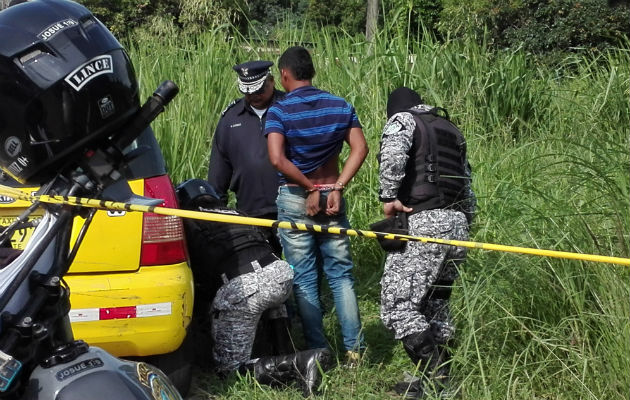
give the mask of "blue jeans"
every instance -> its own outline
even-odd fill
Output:
[[[318,287],[318,258],[333,295],[337,316],[339,320],[345,349],[357,351],[364,347],[358,306],[354,288],[354,279],[351,272],[353,266],[350,250],[349,238],[345,236],[285,229],[278,229],[285,257],[294,270],[294,294],[302,322],[306,343],[309,348],[329,347],[323,332],[322,312]],[[305,210],[306,193],[301,187],[281,186],[277,198],[278,220],[299,223],[338,226],[349,228],[349,223],[345,214],[345,200],[342,204],[339,214],[334,216],[319,215],[314,217],[307,216]],[[326,197],[329,192],[321,191],[320,196]]]

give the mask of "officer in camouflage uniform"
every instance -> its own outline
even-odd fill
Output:
[[[195,313],[207,311],[203,303],[212,297],[212,293],[216,292],[209,311],[211,322],[212,354],[217,372],[222,376],[237,369],[243,373],[251,370],[259,383],[287,383],[295,379],[301,382],[305,397],[313,394],[319,384],[318,362],[322,368],[328,368],[331,355],[327,349],[316,349],[291,354],[250,359],[257,326],[263,312],[269,309],[284,310],[284,303],[290,294],[293,282],[293,271],[287,262],[280,259],[274,254],[273,249],[259,228],[252,226],[186,219],[184,223],[191,263],[197,288],[195,295]],[[240,215],[237,211],[221,206],[221,199],[212,186],[200,179],[192,179],[178,185],[177,192],[181,208],[230,215]]]
[[[391,92],[387,106],[388,120],[383,130],[379,159],[380,200],[384,203],[385,216],[390,217],[399,212],[408,213],[409,235],[456,240],[467,240],[469,224],[474,213],[475,198],[470,185],[471,171],[466,156],[465,140],[457,128],[440,114],[446,111],[425,105],[415,91],[403,87]],[[464,248],[428,243],[408,242],[405,249],[388,253],[381,282],[381,318],[386,327],[394,331],[396,339],[401,340],[406,351],[415,364],[419,363],[425,379],[435,378],[434,383],[444,383],[448,368],[449,355],[446,346],[453,334],[454,328],[449,316],[448,302],[452,284],[458,275],[457,266],[467,256]],[[411,385],[403,382],[395,388],[415,398],[421,398],[426,381],[418,380]]]

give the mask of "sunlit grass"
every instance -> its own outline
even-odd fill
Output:
[[[429,104],[446,107],[467,138],[479,208],[471,236],[475,241],[629,257],[630,103],[629,46],[603,54],[568,56],[563,66],[552,68],[537,64],[531,56],[518,50],[493,53],[473,43],[424,41],[419,44],[393,32],[381,32],[371,44],[345,35],[332,35],[322,32],[289,31],[276,48],[262,47],[238,37],[229,39],[222,28],[198,37],[141,34],[131,41],[131,54],[146,98],[163,79],[173,79],[182,92],[154,125],[174,181],[206,176],[211,135],[222,111],[232,99],[240,98],[231,66],[249,59],[264,58],[276,61],[280,51],[309,37],[317,74],[313,84],[349,99],[356,108],[372,153],[346,191],[352,225],[363,229],[382,216],[378,197],[377,157],[388,92],[401,84],[417,89]],[[465,399],[628,399],[630,383],[630,276],[628,267],[472,250],[454,290],[452,308],[458,329],[454,351],[453,388]],[[359,369],[334,368],[324,381],[324,398],[389,398],[389,387],[413,368],[399,345],[379,322],[379,296],[382,253],[373,240],[352,239],[358,293],[369,350]],[[193,392],[202,398],[301,399],[298,389],[273,390],[246,379],[222,380],[200,371]],[[329,295],[325,292],[327,330],[334,350],[339,350],[338,328]]]

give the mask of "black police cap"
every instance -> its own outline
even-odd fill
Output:
[[[267,76],[270,74],[270,68],[274,62],[259,60],[257,61],[251,61],[236,65],[232,68],[238,73],[238,82],[240,91],[245,94],[250,94],[259,90],[263,85]]]

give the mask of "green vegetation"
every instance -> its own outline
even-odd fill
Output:
[[[477,0],[466,2],[454,0],[445,0],[439,29],[446,34],[475,38],[487,36],[498,48],[523,46],[527,51],[539,53],[582,47],[587,49],[602,48],[617,45],[622,38],[630,29],[630,6],[613,6],[614,1],[598,0]]]
[[[199,36],[137,33],[129,47],[146,98],[162,79],[173,79],[182,91],[154,126],[175,182],[206,175],[211,134],[223,108],[238,95],[232,64],[259,57],[276,61],[281,49],[311,37],[317,86],[347,98],[358,111],[372,153],[348,188],[349,216],[354,227],[363,229],[382,216],[377,198],[378,180],[376,159],[388,92],[401,84],[417,89],[430,104],[446,107],[467,138],[479,208],[472,235],[474,241],[629,257],[630,221],[630,157],[628,149],[630,134],[630,44],[600,52],[568,55],[556,68],[542,66],[520,49],[492,52],[482,44],[452,40],[440,43],[426,37],[420,44],[393,30],[382,30],[372,44],[341,34],[295,30],[281,38],[278,49],[260,49],[238,37],[228,41],[220,28]],[[628,399],[630,383],[630,269],[620,266],[471,250],[454,289],[452,308],[458,329],[453,366],[453,389],[464,399]],[[360,367],[351,370],[340,365],[327,374],[323,388],[326,399],[389,399],[389,388],[412,368],[402,348],[379,323],[379,283],[383,254],[373,240],[353,239],[358,294],[369,349]],[[222,381],[201,370],[192,393],[204,399],[300,399],[298,389],[270,389],[247,378]],[[326,319],[327,331],[336,351],[339,341],[336,320],[331,309]]]
[[[581,48],[602,50],[617,46],[630,29],[630,2],[626,0],[472,0],[468,1],[450,0],[369,0],[377,2],[379,13],[372,19],[380,28],[404,32],[409,31],[414,38],[421,38],[427,35],[437,35],[441,38],[461,38],[487,44],[495,49],[522,47],[536,54],[552,54]],[[230,25],[231,34],[260,39],[265,42],[281,39],[286,26],[315,32],[323,28],[352,36],[365,33],[368,2],[356,0],[239,0],[77,0],[89,8],[117,35],[132,33],[139,25],[158,25],[171,24],[187,34],[208,31],[222,24]]]

